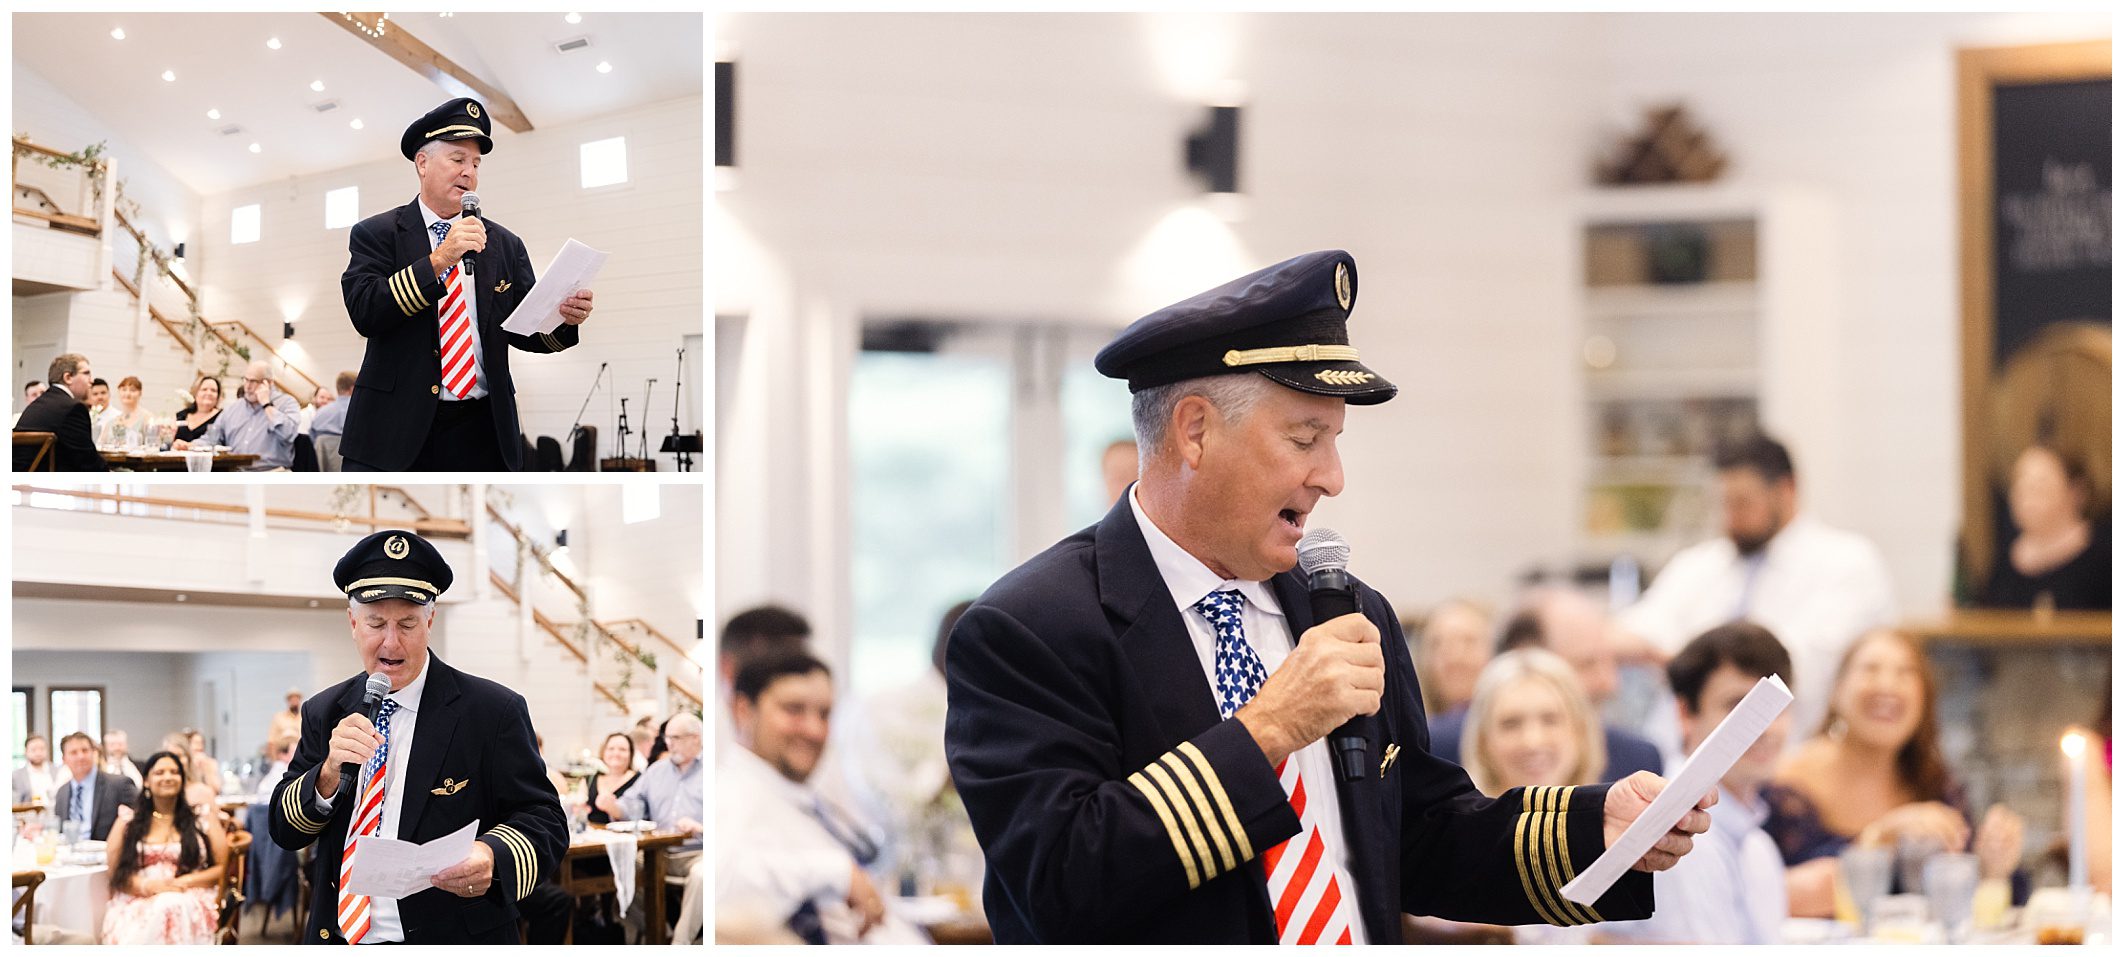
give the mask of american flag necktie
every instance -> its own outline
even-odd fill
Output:
[[[438,309],[441,359],[441,385],[458,398],[467,398],[479,380],[472,345],[473,332],[469,316],[470,279],[464,274],[461,262],[450,268],[443,278],[447,293]],[[430,226],[438,242],[442,241],[452,227],[450,222],[440,221]]]
[[[1325,862],[1325,843],[1320,831],[1320,811],[1308,799],[1306,784],[1295,761],[1287,758],[1275,768],[1302,826],[1298,835],[1267,850],[1262,857],[1280,944],[1353,943],[1354,901],[1346,900],[1338,873]],[[1221,716],[1228,719],[1257,693],[1267,674],[1261,660],[1244,636],[1242,618],[1245,599],[1237,590],[1215,590],[1193,606],[1211,623],[1216,633],[1215,690]],[[1334,800],[1332,789],[1322,799]]]
[[[375,835],[379,832],[386,791],[389,721],[399,706],[397,701],[386,697],[381,703],[375,724],[378,734],[386,740],[364,766],[360,798],[345,837],[339,876],[340,893],[337,910],[338,927],[349,944],[359,944],[371,927],[371,900],[370,896],[348,893],[347,888],[359,837]]]

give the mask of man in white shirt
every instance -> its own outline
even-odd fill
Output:
[[[40,734],[30,734],[25,742],[26,766],[15,769],[13,776],[14,803],[23,804],[35,801],[48,801],[65,777],[51,761],[49,740]]]
[[[826,665],[802,651],[784,649],[747,660],[733,678],[733,710],[738,746],[721,750],[716,781],[716,899],[718,918],[758,925],[782,924],[807,943],[879,942],[867,936],[885,920],[883,900],[864,868],[877,846],[843,810],[828,805],[808,783],[826,746],[835,691]]]
[[[1818,727],[1826,711],[1835,670],[1844,651],[1867,630],[1892,624],[1897,616],[1892,584],[1879,550],[1860,535],[1832,528],[1800,513],[1793,460],[1782,444],[1759,435],[1720,451],[1716,459],[1728,535],[1691,546],[1671,558],[1639,602],[1624,612],[1620,624],[1638,640],[1634,653],[1663,662],[1695,636],[1716,625],[1744,619],[1764,626],[1781,639],[1793,659],[1795,701],[1789,710],[1802,738]]]
[[[104,732],[104,757],[101,769],[108,773],[124,776],[138,788],[143,782],[140,769],[129,756],[129,745],[127,733],[122,730],[112,730]]]
[[[1654,875],[1655,892],[1660,905],[1648,921],[1604,926],[1607,935],[1642,942],[1709,944],[1777,944],[1787,908],[1784,862],[1775,844],[1761,826],[1770,812],[1761,790],[1769,782],[1793,724],[1789,707],[1720,780],[1720,801],[1711,808],[1712,829],[1697,838],[1695,849],[1673,868]],[[1776,674],[1790,682],[1792,665],[1785,647],[1767,630],[1748,622],[1717,626],[1689,643],[1667,665],[1667,678],[1675,692],[1684,748],[1692,753],[1763,677]]]

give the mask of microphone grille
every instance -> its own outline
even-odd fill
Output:
[[[468,191],[462,195],[461,204],[464,207],[475,209],[481,208],[481,204],[480,199],[477,193],[473,191]]]
[[[370,697],[381,697],[390,693],[391,683],[389,677],[381,673],[372,673],[367,678],[365,692]]]
[[[1326,569],[1345,569],[1350,559],[1350,547],[1338,533],[1331,529],[1323,527],[1317,527],[1305,533],[1298,544],[1297,549],[1299,565],[1307,575]]]

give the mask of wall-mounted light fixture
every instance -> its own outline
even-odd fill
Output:
[[[1184,153],[1186,169],[1211,193],[1238,193],[1238,146],[1240,106],[1209,106],[1204,125],[1188,135],[1185,142]]]
[[[184,259],[186,254],[186,243],[180,242],[175,245],[173,252],[173,258],[180,260]]]
[[[295,327],[291,321],[284,321],[283,325],[284,339],[293,339],[295,336]]]

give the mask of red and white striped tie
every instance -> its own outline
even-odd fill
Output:
[[[356,812],[347,831],[342,852],[339,880],[340,894],[337,909],[337,924],[348,944],[359,944],[371,927],[371,896],[349,893],[347,889],[359,837],[375,835],[379,832],[384,803],[388,761],[388,736],[389,718],[400,705],[387,697],[381,703],[376,724],[377,732],[387,740],[364,766],[364,780]]]
[[[1354,903],[1345,897],[1337,873],[1329,866],[1319,825],[1319,810],[1310,803],[1305,781],[1295,762],[1287,759],[1276,770],[1302,826],[1299,834],[1268,850],[1263,858],[1280,944],[1353,943],[1351,927]],[[1335,800],[1331,790],[1324,799]]]
[[[473,353],[473,331],[469,316],[470,281],[460,263],[452,266],[445,276],[446,295],[438,309],[441,350],[441,385],[459,398],[467,398],[479,380]],[[438,233],[446,236],[449,224],[439,221],[435,226]]]

